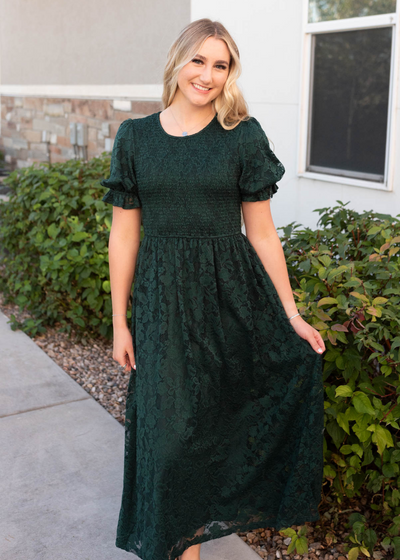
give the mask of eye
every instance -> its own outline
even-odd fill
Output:
[[[216,67],[222,69],[222,70],[226,70],[227,67],[224,65],[216,65]],[[199,59],[194,59],[191,61],[195,63],[198,62],[202,64],[204,62]]]

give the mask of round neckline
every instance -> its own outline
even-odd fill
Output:
[[[160,111],[156,113],[156,115],[158,124],[162,132],[167,136],[171,138],[186,139],[190,137],[196,136],[200,134],[212,125],[217,117],[218,113],[215,114],[213,118],[207,125],[197,132],[192,134],[189,134],[185,136],[181,135],[181,136],[172,135],[166,132],[161,123],[160,116],[160,115],[162,111]]]

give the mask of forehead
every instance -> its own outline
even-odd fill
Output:
[[[201,55],[206,59],[214,60],[219,59],[224,62],[229,63],[230,57],[230,52],[225,41],[221,39],[217,39],[213,37],[208,37],[197,53]]]

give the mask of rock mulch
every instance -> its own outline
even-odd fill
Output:
[[[266,529],[259,529],[246,533],[237,533],[256,553],[266,560],[271,560],[280,559],[285,560],[290,558],[290,560],[294,559],[325,560],[346,560],[347,556],[344,552],[344,544],[339,544],[334,546],[330,546],[325,543],[313,541],[315,531],[312,525],[307,523],[307,536],[309,544],[309,551],[307,555],[300,555],[293,552],[289,555],[287,553],[287,548],[290,544],[291,538],[282,537],[277,531]],[[300,526],[293,526],[293,530],[299,530]]]
[[[100,337],[95,339],[86,338],[74,332],[70,335],[49,327],[45,333],[32,337],[35,343],[96,400],[119,422],[124,426],[126,395],[130,372],[123,373],[116,362],[112,358],[112,342]],[[346,560],[345,545],[346,529],[344,521],[336,527],[331,520],[329,512],[332,505],[328,497],[326,502],[321,508],[321,520],[313,523],[306,523],[309,546],[308,554],[300,555],[293,552],[288,556],[287,551],[291,539],[283,537],[277,530],[261,529],[236,533],[264,560],[297,560],[301,559],[316,560]],[[0,292],[0,310],[9,317],[13,314],[20,321],[30,316],[25,312],[21,312],[16,305],[4,303],[4,298]],[[352,502],[346,506],[352,508],[347,511],[357,511],[369,517],[367,498],[363,497],[358,504]],[[372,557],[376,560],[391,559],[392,555],[375,550]],[[292,526],[296,531],[301,527]]]

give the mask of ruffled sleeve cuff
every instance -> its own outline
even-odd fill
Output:
[[[124,209],[129,209],[141,207],[141,202],[139,197],[137,193],[132,190],[132,188],[130,192],[124,191],[115,190],[115,187],[109,187],[108,180],[104,180],[99,183],[104,187],[108,187],[109,189],[103,197],[102,201]]]
[[[281,179],[285,172],[285,168],[271,149],[266,135],[259,122],[253,116],[250,119],[241,123],[242,129],[239,144],[239,154],[241,165],[241,173],[239,181],[241,200],[253,202],[263,200],[267,200],[277,193],[279,187],[276,183]]]
[[[254,192],[242,192],[241,197],[241,201],[248,201],[253,202],[263,200],[267,200],[273,197],[273,195],[277,192],[279,188],[276,183],[272,185],[267,185],[261,188]]]
[[[134,120],[128,119],[121,123],[116,135],[110,163],[110,177],[99,181],[101,185],[109,189],[102,199],[105,202],[126,209],[142,207],[134,167],[134,141],[132,125]]]

